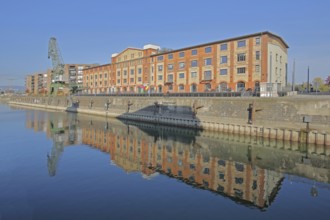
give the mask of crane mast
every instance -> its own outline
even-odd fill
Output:
[[[65,85],[64,69],[64,65],[58,45],[55,37],[51,37],[49,41],[48,52],[48,59],[51,59],[52,63],[52,70],[51,83],[50,94],[53,95],[59,95],[63,94],[64,85]]]

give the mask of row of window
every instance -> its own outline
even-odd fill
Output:
[[[204,71],[204,80],[212,80],[212,72],[211,70],[208,70]],[[246,67],[238,67],[237,70],[237,74],[245,74],[246,72]],[[220,69],[219,74],[220,75],[228,75],[228,69],[226,68],[222,69]],[[198,73],[195,71],[191,72],[190,73],[190,78],[197,78]],[[173,74],[169,74],[167,77],[167,82],[173,82]],[[178,78],[181,79],[185,78],[185,73],[178,73]],[[256,65],[255,68],[255,72],[260,72],[260,65]],[[163,80],[163,76],[159,74],[158,79],[159,80]],[[142,77],[138,77],[137,79],[138,82],[142,82]],[[134,78],[130,78],[130,82],[132,83],[134,82]],[[127,83],[127,79],[123,79],[123,83]],[[117,79],[117,83],[119,84],[120,83],[120,79]],[[97,86],[97,82],[95,82],[95,86]],[[102,85],[102,82],[100,82],[100,85]],[[107,82],[108,81],[105,81],[105,85]],[[88,81],[88,77],[87,75],[87,79]]]
[[[138,68],[137,72],[138,74],[142,74],[142,68]],[[133,69],[130,70],[130,75],[134,75],[135,74],[135,70]],[[121,71],[119,69],[117,72],[117,76],[120,76],[121,75]],[[127,74],[127,70],[123,70],[123,75],[126,76]]]
[[[237,41],[237,48],[247,47],[246,46],[246,40],[241,40]],[[225,51],[228,50],[228,44],[226,43],[222,43],[224,44],[220,44],[220,49],[221,51]],[[206,47],[204,49],[205,54],[206,53],[211,53],[212,51],[212,47],[210,46]],[[258,38],[255,38],[255,43],[256,45],[260,45],[260,37],[256,37]],[[193,49],[192,48],[191,53],[192,56],[197,55],[197,49]],[[185,52],[183,51],[181,52],[179,52],[179,58],[184,58],[185,56]],[[164,60],[164,56],[162,55],[160,56],[158,56],[157,59],[158,61],[162,61]],[[173,54],[168,54],[168,58],[169,60],[173,59]]]
[[[245,71],[245,67],[239,67],[241,68],[237,68],[237,73],[239,74],[243,74],[247,71]],[[212,65],[212,59],[210,58],[204,60],[204,64],[207,65]],[[220,69],[220,75],[227,75],[228,70],[226,69]],[[238,59],[241,61],[245,60],[245,56],[246,55],[242,54],[238,56]],[[196,67],[197,65],[197,60],[193,60],[192,62],[191,60],[191,67]],[[185,68],[185,64],[186,63],[182,62],[180,63],[179,64],[179,69],[181,69]],[[255,72],[260,72],[260,65],[255,65]],[[168,71],[169,71],[173,70],[173,64],[168,64]],[[158,71],[163,71],[163,66],[161,65],[158,66]],[[134,71],[132,68],[130,71],[130,75],[134,75]],[[140,74],[142,73],[142,69],[139,68],[138,70],[138,74]],[[126,76],[128,71],[124,70],[123,73],[124,76]],[[117,71],[117,76],[120,76],[121,71]],[[221,59],[223,60],[221,61],[226,62],[226,57]],[[98,77],[98,75],[94,75],[94,76],[95,81]],[[104,77],[105,78],[107,78],[107,74],[105,72]],[[89,80],[89,76],[86,76],[86,80]],[[101,75],[100,73],[99,78],[102,79],[102,74]],[[90,77],[91,81],[93,79],[92,76]],[[196,73],[197,75],[197,72],[193,72],[191,73]]]
[[[130,58],[133,59],[135,58],[135,54],[131,53],[133,54],[130,54]],[[142,52],[138,52],[138,57],[142,57]],[[128,57],[126,56],[128,55],[124,55],[123,59],[124,57],[124,61],[126,61]],[[119,57],[118,60],[119,63],[121,61],[121,57]]]
[[[244,53],[240,53],[238,54],[237,55],[237,61],[240,62],[246,61],[246,54]],[[220,64],[224,64],[228,62],[228,56],[221,56],[220,59]],[[207,58],[205,59],[204,60],[204,66],[212,65],[212,58]],[[198,61],[196,60],[192,60],[190,66],[191,67],[197,67],[198,65]],[[185,68],[185,62],[180,62],[179,65],[179,69],[181,69]],[[260,51],[256,51],[256,55],[255,59],[258,60],[260,60]],[[173,70],[174,66],[173,64],[168,64],[168,70]],[[158,65],[158,71],[163,71],[163,65]]]
[[[90,77],[91,80],[95,79],[95,81],[98,77],[97,73],[96,75],[95,73],[94,78],[92,74]],[[104,74],[104,78],[107,78],[108,76],[107,72],[106,74],[105,72]],[[99,74],[99,78],[102,79],[103,75],[103,74]],[[87,74],[86,79],[87,80],[89,80],[89,76]]]

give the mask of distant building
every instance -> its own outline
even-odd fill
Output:
[[[36,73],[26,76],[25,81],[25,90],[27,94],[32,95],[37,95],[48,94],[50,90],[51,86],[52,78],[52,70],[48,69],[46,72]],[[89,68],[93,66],[96,66],[96,64],[65,64],[64,69],[64,74],[63,78],[65,81],[66,87],[68,91],[70,85],[71,86],[76,86],[77,90],[82,90],[83,82],[83,69],[85,68]]]
[[[112,54],[111,63],[100,66],[89,68],[84,70],[84,92],[93,94],[119,92],[130,92],[134,93],[151,92],[194,92],[217,91],[243,91],[248,89],[255,90],[259,90],[261,82],[270,83],[275,83],[282,87],[286,86],[287,80],[287,53],[288,45],[281,37],[269,32],[261,32],[252,34],[198,45],[175,50],[166,49],[162,51],[159,46],[151,45],[147,45],[142,49],[132,48],[128,48],[118,54]]]
[[[78,90],[81,90],[83,86],[83,69],[89,68],[97,65],[95,64],[65,64],[64,69],[65,74],[64,75],[65,83],[71,86],[76,86]]]
[[[26,88],[25,90],[26,94],[33,95],[35,94],[35,74],[30,75],[26,76],[25,81],[25,88]]]
[[[47,94],[48,88],[48,76],[47,72],[36,73],[26,76],[25,81],[25,92],[30,95],[34,95]]]

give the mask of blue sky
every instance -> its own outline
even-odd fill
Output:
[[[104,64],[109,62],[112,53],[119,52],[128,47],[136,47],[140,48],[149,43],[173,49],[264,31],[269,31],[281,36],[289,44],[289,83],[291,79],[292,69],[294,58],[296,62],[296,82],[302,82],[307,80],[307,67],[310,66],[310,74],[311,78],[318,76],[324,78],[330,74],[330,0],[279,0],[275,1],[259,0],[237,0],[233,1],[211,0],[130,0],[92,0],[88,1],[68,0],[3,0],[0,5],[0,85],[7,85],[11,83],[17,85],[24,85],[24,77],[29,74],[46,70],[51,67],[51,61],[47,58],[49,38],[53,36],[57,38],[63,58],[65,63],[95,63]],[[15,77],[14,81],[6,80]]]

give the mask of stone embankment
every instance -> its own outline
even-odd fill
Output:
[[[65,97],[12,97],[10,104],[27,106],[48,109],[113,117],[130,120],[198,129],[202,129],[237,134],[241,134],[272,139],[310,144],[330,146],[330,96],[314,97],[307,97],[299,96],[274,98],[228,97],[140,97],[118,96],[75,96],[71,98]],[[310,120],[310,123],[305,123],[304,118]]]

